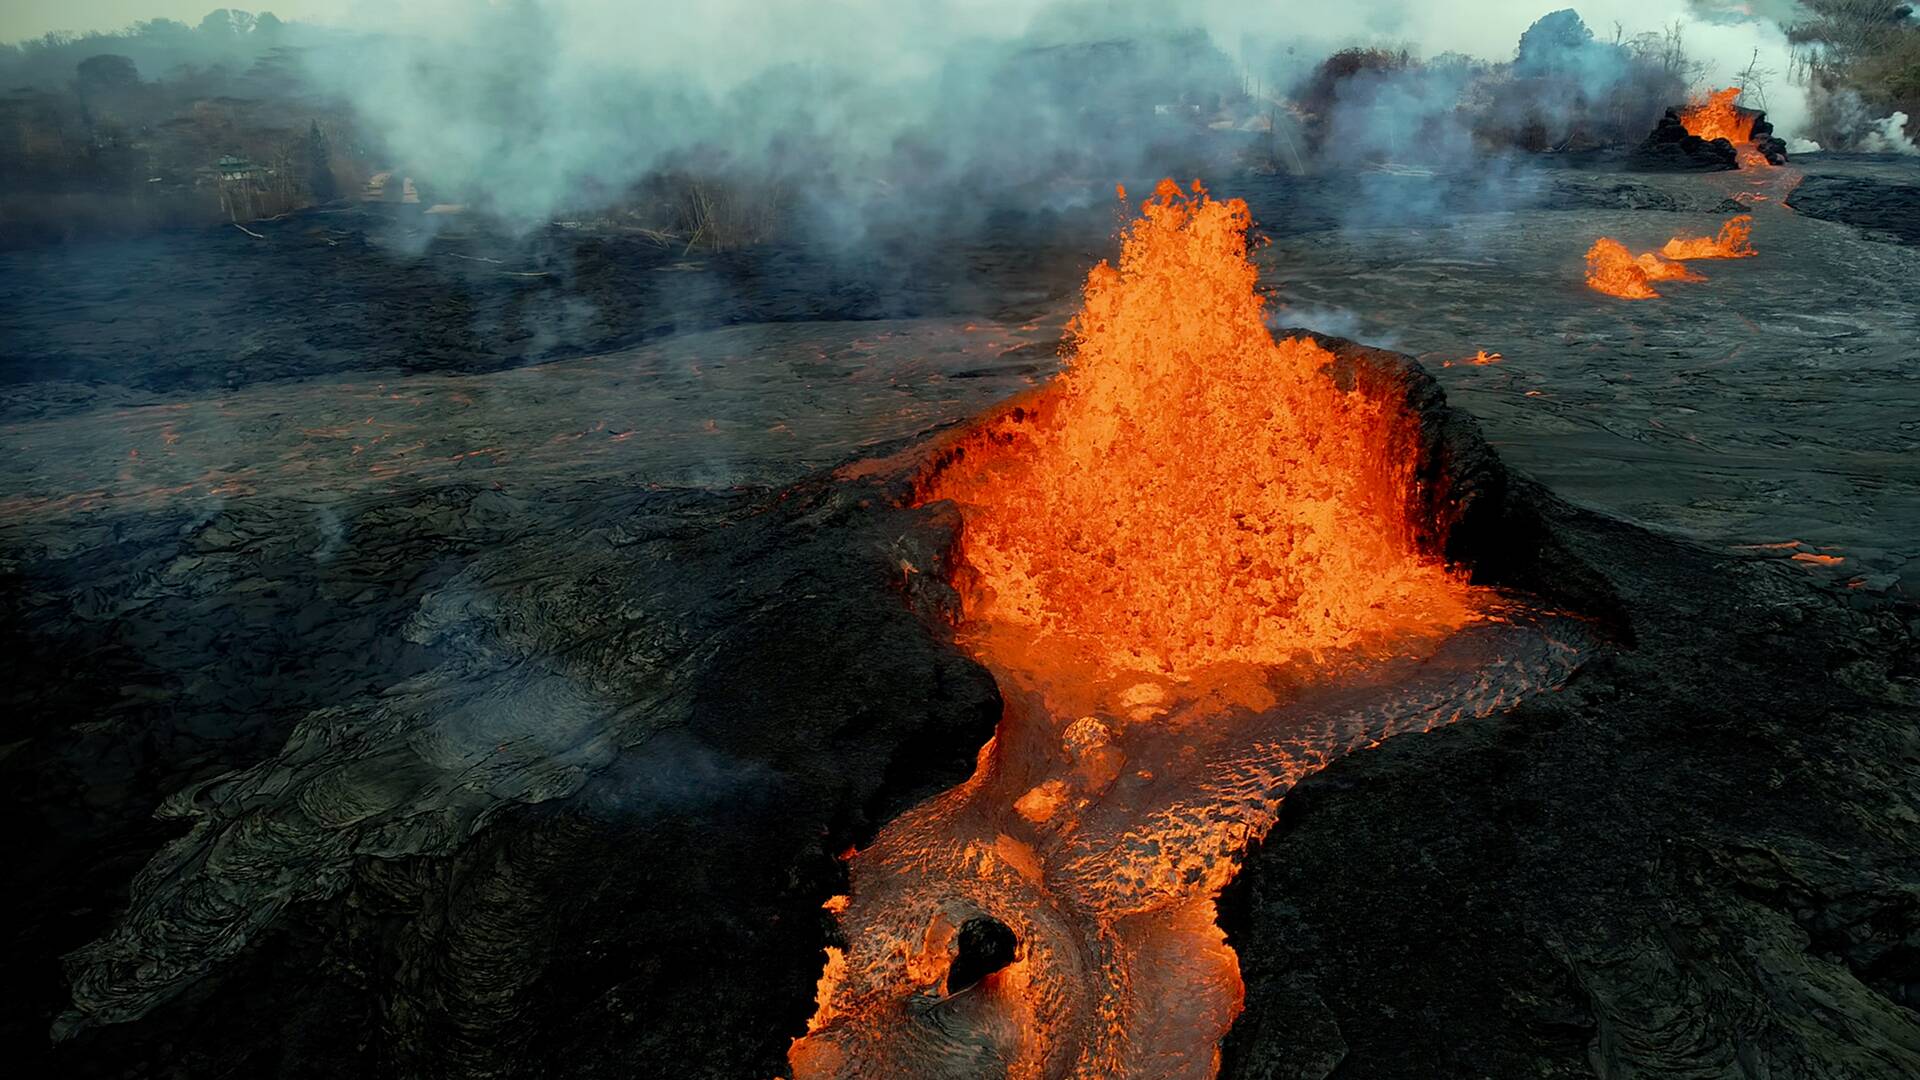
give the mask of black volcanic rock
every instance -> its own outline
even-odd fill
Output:
[[[1629,168],[1644,171],[1676,172],[1733,170],[1738,168],[1737,153],[1731,143],[1723,139],[1708,141],[1688,133],[1675,110],[1669,109],[1646,139],[1628,155],[1626,163]]]
[[[968,919],[961,927],[957,937],[957,952],[948,974],[946,988],[950,994],[974,985],[987,976],[1004,968],[1016,958],[1018,940],[1012,929],[997,919],[982,914]]]
[[[1240,958],[1247,1007],[1224,1044],[1223,1080],[1337,1075],[1375,1078],[1738,1075],[1891,1080],[1920,1074],[1920,829],[1920,608],[1891,592],[1868,603],[1812,585],[1791,564],[1714,550],[1577,509],[1503,469],[1469,432],[1440,440],[1476,476],[1453,551],[1490,577],[1607,617],[1616,647],[1582,668],[1559,693],[1533,697],[1507,714],[1390,741],[1313,774],[1291,792],[1277,824],[1221,900],[1221,922]],[[1473,421],[1436,406],[1422,412],[1430,432]],[[1342,362],[1364,363],[1368,350],[1342,345]]]
[[[521,495],[463,484],[341,501],[338,549],[316,559],[311,507],[261,497],[214,510],[129,511],[84,545],[18,527],[1,568],[0,639],[27,679],[0,774],[10,868],[34,888],[7,890],[9,1062],[19,1074],[77,1077],[768,1077],[805,1024],[833,926],[820,904],[847,887],[839,854],[906,806],[967,776],[1001,706],[991,678],[950,641],[952,508],[901,509],[912,454],[901,464],[817,475],[778,490],[685,491],[586,483]],[[1778,565],[1729,556],[1572,508],[1504,468],[1475,425],[1407,358],[1326,337],[1336,379],[1404,400],[1421,420],[1392,452],[1413,455],[1421,507],[1449,530],[1422,536],[1491,584],[1597,620],[1610,644],[1564,689],[1493,718],[1388,741],[1305,780],[1221,907],[1245,976],[1247,1008],[1225,1046],[1224,1077],[1728,1075],[1748,1060],[1774,1078],[1906,1076],[1919,1070],[1920,714],[1912,608],[1887,591],[1857,610]],[[1012,950],[984,924],[959,949],[969,978]]]
[[[1920,246],[1920,183],[1898,183],[1870,175],[1826,175],[1808,178],[1795,187],[1785,201],[1792,209],[1807,216],[1840,222],[1861,229],[1867,237]]]
[[[163,513],[120,525],[121,543],[70,565],[47,555],[10,562],[3,643],[36,673],[37,691],[2,772],[13,869],[36,888],[9,890],[8,1061],[27,1076],[773,1076],[809,1014],[828,926],[821,902],[846,886],[837,855],[908,805],[967,777],[1001,710],[992,678],[943,638],[954,599],[944,568],[957,520],[949,508],[906,510],[876,482],[820,478],[778,491],[660,491],[584,485],[527,498],[459,487],[340,505],[341,550],[315,561],[307,508],[258,499],[215,514]]]
[[[1740,109],[1741,114],[1751,114],[1754,118],[1754,124],[1751,130],[1751,139],[1758,151],[1773,165],[1785,165],[1788,160],[1787,151],[1785,142],[1774,135],[1774,130],[1763,111]]]

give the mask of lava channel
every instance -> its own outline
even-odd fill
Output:
[[[1389,737],[1494,713],[1565,680],[1588,648],[1584,625],[1472,585],[1439,557],[1445,541],[1419,470],[1419,423],[1404,401],[1348,370],[1315,341],[1271,337],[1246,249],[1247,207],[1166,182],[1123,236],[1121,262],[1090,271],[1070,368],[1051,385],[987,418],[930,458],[918,481],[918,502],[953,501],[963,518],[954,583],[966,614],[956,638],[997,676],[1006,709],[970,780],[904,813],[850,859],[851,894],[831,901],[847,943],[830,950],[812,1023],[788,1054],[796,1077],[1211,1077],[1243,996],[1236,959],[1216,921],[1215,900],[1247,849],[1274,825],[1283,796],[1305,775]],[[1015,946],[985,977],[958,977],[978,927],[1010,929]]]

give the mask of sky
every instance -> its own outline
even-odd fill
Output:
[[[166,17],[194,26],[210,11],[222,6],[233,6],[252,11],[269,10],[284,20],[333,20],[350,5],[342,0],[276,0],[263,8],[250,8],[246,4],[224,5],[215,0],[0,0],[0,42],[14,42],[37,37],[54,30],[80,32],[121,30],[138,21]]]
[[[323,49],[308,57],[312,85],[350,103],[376,136],[414,167],[456,186],[487,187],[534,221],[581,190],[620,186],[695,148],[741,165],[785,166],[829,147],[856,178],[864,161],[891,160],[905,138],[969,183],[983,170],[1018,177],[1024,159],[1107,148],[1076,123],[1080,105],[1048,89],[1045,65],[1007,66],[1005,49],[1116,39],[1153,40],[1159,31],[1202,26],[1229,63],[1286,84],[1332,50],[1353,43],[1405,46],[1428,57],[1454,50],[1495,62],[1512,59],[1521,32],[1544,14],[1571,3],[1601,41],[1684,22],[1686,46],[1712,85],[1726,85],[1758,56],[1776,75],[1761,101],[1783,137],[1795,135],[1808,110],[1804,91],[1784,83],[1788,44],[1778,22],[1792,0],[1350,0],[1326,5],[1297,0],[259,0],[281,18],[377,30],[348,57]],[[196,25],[218,0],[0,0],[0,39],[17,40],[57,29],[110,30],[160,16]],[[1140,79],[1213,57],[1175,52],[1138,54],[1127,73]],[[1034,126],[1012,141],[992,110],[1006,105],[1010,93],[1022,100],[1020,115]]]
[[[1649,30],[1682,11],[1742,10],[1790,19],[1794,0],[1534,0],[1365,0],[1336,7],[1308,7],[1271,0],[1169,0],[1151,6],[1198,17],[1218,28],[1247,24],[1297,23],[1309,31],[1331,25],[1343,30],[1393,34],[1420,43],[1429,54],[1456,47],[1468,52],[1491,36],[1509,40],[1534,19],[1557,6],[1575,6],[1595,29],[1605,30],[1617,16],[1631,27]],[[164,17],[194,25],[220,0],[5,0],[0,3],[0,42],[15,42],[56,30],[81,32],[119,30],[141,20]],[[489,6],[492,0],[426,0],[418,5],[371,3],[366,0],[259,0],[271,11],[284,20],[345,22],[351,12],[363,17],[394,14],[412,7],[431,8],[436,19],[453,10]],[[927,21],[941,23],[1021,22],[1045,0],[891,0],[880,7],[940,12]],[[742,13],[750,25],[759,11],[795,7],[781,0],[702,0],[680,11],[679,22],[691,11],[725,14],[725,18],[694,20],[740,32]],[[591,0],[558,0],[556,6],[584,9],[613,8],[625,29],[633,29],[632,13],[656,0],[604,5]],[[866,15],[871,3],[811,0],[796,6],[810,13],[809,21],[830,22],[821,17],[839,7]]]

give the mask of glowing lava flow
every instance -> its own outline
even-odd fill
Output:
[[[1415,522],[1418,426],[1403,404],[1309,340],[1273,341],[1246,253],[1246,206],[1182,192],[1164,182],[1124,237],[1120,263],[1091,271],[1068,372],[945,446],[920,476],[919,502],[953,499],[964,517],[955,582],[967,614],[958,639],[996,674],[1006,710],[969,781],[905,813],[850,859],[851,894],[829,902],[847,938],[821,977],[816,1017],[788,1054],[797,1078],[1207,1078],[1218,1073],[1218,1043],[1242,1005],[1238,963],[1215,920],[1214,900],[1248,845],[1273,827],[1282,797],[1300,777],[1389,736],[1492,713],[1564,678],[1581,654],[1576,624],[1513,607],[1467,584],[1434,557],[1436,526]],[[1002,921],[1019,939],[1014,962],[972,987],[945,986],[958,928],[977,915]]]

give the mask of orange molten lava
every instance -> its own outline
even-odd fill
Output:
[[[960,583],[972,618],[1064,637],[1117,668],[1186,671],[1224,660],[1263,663],[1360,643],[1410,628],[1458,624],[1464,617],[1461,584],[1413,544],[1408,512],[1414,458],[1407,419],[1397,407],[1342,387],[1328,374],[1334,356],[1308,339],[1273,340],[1247,251],[1248,209],[1240,200],[1216,201],[1165,180],[1126,233],[1118,267],[1102,262],[1087,277],[1084,309],[1070,326],[1077,348],[1070,369],[1027,407],[981,433],[926,486],[922,500],[954,499],[964,510],[963,556],[973,575]]]
[[[1659,281],[1670,280],[1699,282],[1706,280],[1704,276],[1689,269],[1684,263],[1662,255],[1650,252],[1641,254],[1635,257],[1636,262],[1646,274],[1649,281]]]
[[[1683,260],[1750,257],[1758,253],[1751,244],[1752,215],[1742,214],[1729,219],[1714,237],[1676,237],[1669,240],[1658,253],[1631,254],[1625,246],[1610,238],[1603,237],[1595,241],[1586,256],[1588,285],[1599,291],[1627,299],[1655,298],[1661,295],[1651,286],[1654,281],[1705,281],[1705,277],[1685,266]]]
[[[1742,91],[1737,86],[1711,93],[1704,101],[1699,101],[1679,112],[1679,118],[1689,134],[1708,140],[1725,139],[1736,146],[1750,141],[1756,117],[1736,107],[1735,102]]]
[[[1586,280],[1589,286],[1604,293],[1626,299],[1654,299],[1660,295],[1651,285],[1648,269],[1623,245],[1610,238],[1602,237],[1597,239],[1586,254],[1587,271]]]
[[[1750,258],[1758,253],[1751,244],[1752,214],[1741,214],[1724,223],[1715,237],[1677,237],[1669,240],[1660,253],[1670,259]]]

